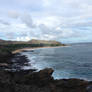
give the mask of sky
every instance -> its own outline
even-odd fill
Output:
[[[56,40],[64,43],[81,42],[92,42],[92,0],[0,0],[0,39],[8,40],[27,41],[31,40],[31,39],[50,40]]]

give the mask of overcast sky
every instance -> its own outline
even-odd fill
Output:
[[[27,41],[31,39],[51,40],[55,40],[63,42],[89,42],[91,41],[92,43],[92,0],[0,0],[0,39],[13,40],[22,40]]]

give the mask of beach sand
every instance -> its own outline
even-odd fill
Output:
[[[24,48],[13,51],[11,52],[14,54],[19,53],[26,50],[26,51],[38,49],[43,48],[56,48],[65,47],[67,46],[57,46],[53,47],[47,46],[49,47],[36,47]]]

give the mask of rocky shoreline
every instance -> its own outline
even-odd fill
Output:
[[[31,70],[25,70],[27,71],[23,70],[14,72],[15,71],[9,71],[1,70],[0,73],[0,92],[92,92],[92,82],[90,82],[78,79],[66,79],[54,80],[53,76],[52,78],[53,69],[49,68],[42,70],[38,72],[34,72]]]
[[[21,56],[20,54],[13,54],[15,55],[10,54],[8,57],[4,57],[6,56],[0,58],[0,92],[92,92],[92,82],[90,81],[83,80],[77,79],[61,79],[55,80],[52,76],[52,72],[53,74],[54,70],[50,68],[47,68],[43,70],[38,71],[40,72],[36,72],[36,71],[31,69],[29,70],[21,70],[21,66],[24,66],[28,61],[25,56]]]

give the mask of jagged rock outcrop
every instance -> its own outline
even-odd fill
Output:
[[[53,70],[54,69],[48,68],[43,70],[42,70],[38,72],[34,72],[30,70],[26,70],[25,72],[25,70],[19,71],[13,72],[15,71],[7,71],[1,70],[0,73],[0,92],[92,92],[92,82],[90,82],[78,79],[66,79],[54,80],[52,76]]]

